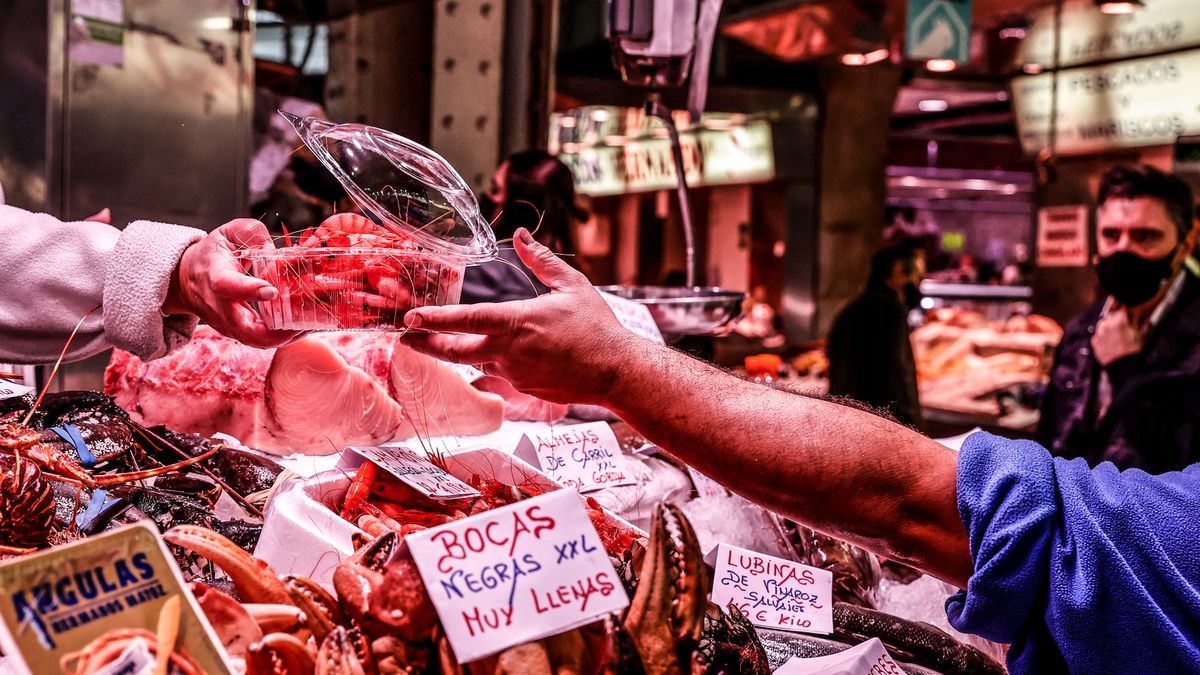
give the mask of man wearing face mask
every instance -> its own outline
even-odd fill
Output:
[[[890,411],[899,421],[920,428],[921,412],[917,394],[916,371],[909,334],[908,313],[919,306],[921,298],[919,288],[925,269],[923,250],[916,246],[902,244],[882,249],[874,255],[866,289],[838,314],[829,333],[827,351],[830,364],[830,394],[851,398]]]
[[[1178,470],[1200,460],[1200,277],[1200,267],[1192,256],[1196,242],[1191,191],[1183,181],[1152,167],[1115,167],[1103,177],[1098,196],[1097,225],[1097,274],[1104,297],[1067,326],[1054,363],[1038,429],[1038,441],[1060,457],[1083,457],[1093,466],[1108,460],[1121,469],[1137,467],[1154,474]]]

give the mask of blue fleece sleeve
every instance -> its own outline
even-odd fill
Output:
[[[954,628],[1011,644],[1009,667],[1012,672],[1196,672],[1200,664],[1200,465],[1155,477],[1138,470],[1119,472],[1109,463],[1090,470],[1085,461],[1053,458],[1040,445],[977,433],[965,441],[958,463],[958,505],[968,534],[975,570],[966,590],[947,601],[947,613]]]

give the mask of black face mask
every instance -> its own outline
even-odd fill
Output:
[[[918,308],[924,296],[919,289],[918,285],[912,282],[905,284],[902,290],[904,298],[904,303],[909,310],[913,310]]]
[[[1171,276],[1174,252],[1157,259],[1148,259],[1126,251],[1122,251],[1102,258],[1097,265],[1097,273],[1101,287],[1123,306],[1132,308],[1142,304],[1153,298],[1158,292],[1164,280]]]

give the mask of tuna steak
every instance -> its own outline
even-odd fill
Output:
[[[161,359],[146,363],[127,353],[115,351],[105,375],[105,391],[142,423],[165,425],[179,431],[207,435],[223,431],[250,446],[278,454],[332,454],[351,444],[374,444],[420,436],[473,435],[495,431],[503,419],[504,403],[500,396],[477,391],[447,366],[398,343],[393,336],[362,334],[323,334],[310,336],[278,350],[260,350],[247,347],[202,327],[189,345]]]

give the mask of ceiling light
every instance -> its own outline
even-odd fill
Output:
[[[844,65],[853,66],[860,66],[869,65],[883,61],[889,57],[890,53],[888,49],[883,48],[864,53],[850,53],[842,55],[841,61]]]
[[[958,64],[954,60],[950,59],[939,58],[928,60],[925,65],[926,69],[932,72],[943,73],[952,71],[956,69]]]
[[[215,16],[202,19],[199,26],[204,30],[211,31],[225,31],[232,30],[234,23],[232,18],[228,16]]]
[[[940,99],[926,99],[918,102],[917,106],[920,111],[927,112],[942,112],[947,110],[949,106],[947,101]]]
[[[1109,14],[1129,14],[1145,7],[1143,0],[1096,0],[1096,3],[1102,13]]]

